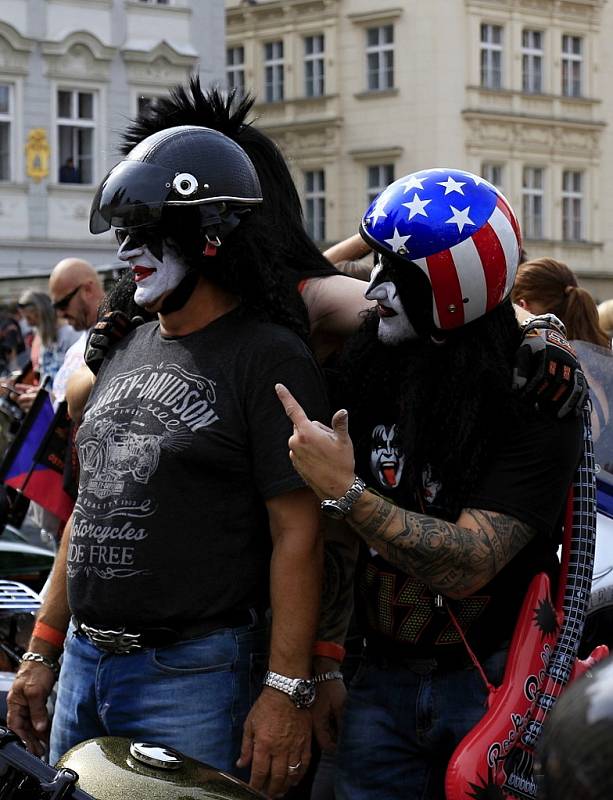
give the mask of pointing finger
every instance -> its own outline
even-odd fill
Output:
[[[287,415],[298,430],[301,425],[310,422],[301,406],[288,389],[281,383],[275,385],[275,389]]]

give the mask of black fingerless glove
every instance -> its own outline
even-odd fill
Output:
[[[563,323],[554,314],[545,314],[530,319],[522,325],[522,338],[515,360],[513,378],[513,388],[529,401],[534,403],[541,411],[558,418],[562,418],[571,413],[579,414],[583,408],[588,391],[587,382],[574,352],[566,337]]]
[[[84,358],[86,364],[94,375],[97,375],[103,362],[115,345],[129,333],[145,321],[140,317],[129,318],[121,311],[106,312],[90,332],[86,345]]]

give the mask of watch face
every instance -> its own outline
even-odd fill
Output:
[[[292,698],[298,708],[304,708],[309,707],[314,703],[316,696],[316,691],[314,681],[310,680],[301,680],[296,683],[292,693]]]
[[[331,518],[336,519],[343,519],[345,515],[342,509],[336,501],[332,500],[326,500],[321,502],[321,507],[322,513]]]

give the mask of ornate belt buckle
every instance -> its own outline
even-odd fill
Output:
[[[129,654],[142,649],[142,645],[139,643],[140,633],[131,634],[126,632],[124,628],[119,630],[105,629],[99,629],[81,623],[80,628],[88,639],[99,648],[115,654]]]

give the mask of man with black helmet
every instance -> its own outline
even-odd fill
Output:
[[[136,285],[135,300],[160,319],[140,326],[120,341],[100,369],[77,436],[82,476],[70,536],[65,535],[48,600],[39,616],[30,649],[11,693],[9,722],[36,752],[45,736],[44,699],[52,681],[70,608],[72,625],[66,645],[51,736],[51,761],[79,740],[110,734],[158,740],[217,767],[243,775],[274,796],[284,791],[305,773],[310,753],[310,714],[315,691],[309,668],[320,593],[321,552],[317,500],[294,472],[285,448],[290,429],[272,389],[276,380],[289,381],[315,414],[326,415],[322,379],[301,337],[308,330],[297,291],[267,265],[266,244],[250,211],[263,201],[255,168],[241,147],[220,133],[203,127],[181,126],[150,135],[107,175],[93,201],[90,228],[94,234],[116,227],[119,259],[131,269]],[[270,604],[272,613],[269,645],[264,616]]]
[[[348,522],[362,544],[356,578],[358,622],[366,644],[364,660],[350,686],[338,746],[336,795],[339,800],[437,800],[445,796],[445,770],[455,747],[484,715],[490,686],[501,684],[510,639],[531,577],[541,571],[557,575],[556,552],[565,497],[581,453],[581,422],[575,415],[560,421],[542,413],[512,391],[513,360],[521,335],[509,298],[522,246],[515,213],[499,192],[480,177],[464,171],[439,168],[410,174],[388,186],[365,213],[359,232],[376,253],[376,263],[364,295],[378,304],[349,346],[343,364],[347,409],[335,413],[331,428],[311,420],[285,386],[276,388],[295,429],[289,443],[293,464],[319,496],[323,513]],[[340,688],[322,685],[323,694]]]

